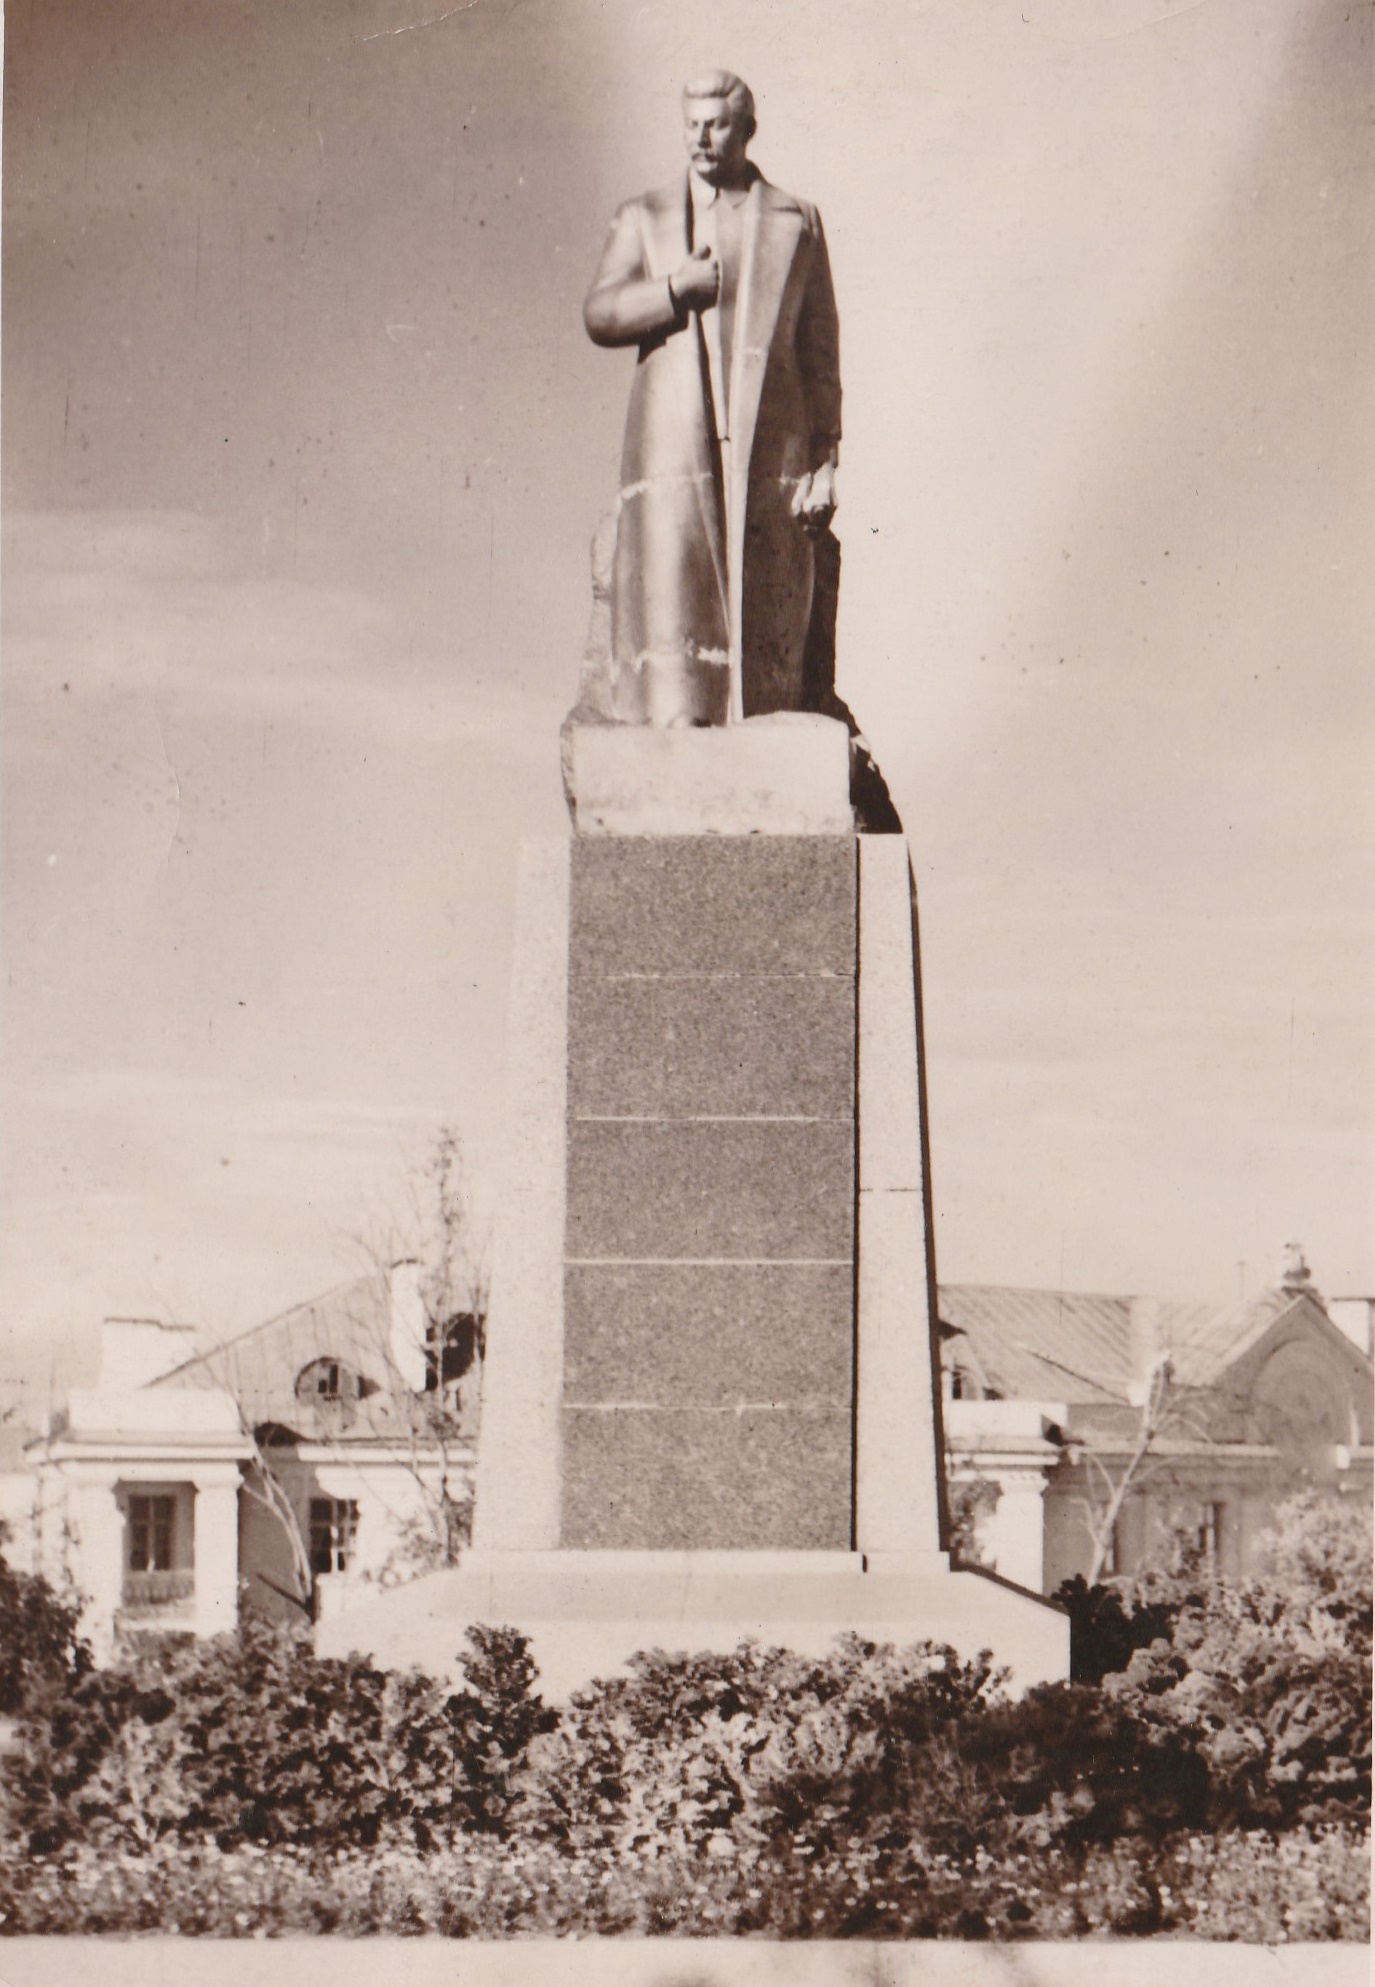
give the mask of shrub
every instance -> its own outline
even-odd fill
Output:
[[[1057,1936],[1180,1929],[1213,1936],[1358,1936],[1367,1909],[1363,1847],[1369,1764],[1353,1720],[1369,1693],[1369,1659],[1334,1649],[1326,1630],[1276,1629],[1253,1600],[1215,1595],[1203,1620],[1183,1605],[1173,1628],[1102,1685],[1050,1685],[1012,1702],[987,1655],[970,1662],[932,1644],[898,1651],[847,1635],[823,1658],[745,1643],[728,1656],[641,1654],[624,1675],[592,1684],[557,1714],[542,1703],[527,1641],[512,1629],[473,1630],[458,1690],[416,1673],[384,1674],[362,1658],[320,1661],[299,1636],[257,1624],[219,1642],[142,1654],[27,1712],[8,1775],[12,1816],[29,1851],[0,1882],[11,1929],[171,1927],[234,1936],[236,1929],[442,1931],[457,1934],[644,1932],[854,1936]]]
[[[1310,1632],[1331,1643],[1335,1631],[1348,1651],[1370,1660],[1372,1645],[1372,1512],[1369,1504],[1306,1490],[1288,1499],[1278,1508],[1274,1527],[1261,1542],[1266,1569],[1255,1585],[1268,1594],[1288,1622],[1302,1622]]]
[[[1143,1598],[1163,1598],[1173,1611],[1170,1636],[1135,1652],[1120,1676],[1106,1678],[1105,1690],[1135,1718],[1183,1732],[1209,1770],[1214,1820],[1281,1828],[1346,1815],[1364,1821],[1371,1799],[1371,1511],[1310,1491],[1290,1499],[1278,1511],[1275,1529],[1265,1542],[1265,1571],[1242,1583],[1217,1579],[1204,1567],[1186,1568],[1169,1589],[1158,1574],[1139,1585]]]
[[[534,1671],[523,1639],[510,1631],[474,1630],[468,1683],[459,1693],[416,1673],[383,1673],[361,1658],[317,1660],[306,1637],[292,1630],[251,1622],[234,1637],[132,1655],[122,1667],[84,1674],[61,1700],[20,1724],[20,1751],[8,1774],[12,1820],[36,1853],[49,1853],[78,1838],[137,1853],[169,1835],[218,1844],[371,1845],[400,1830],[422,1842],[472,1826],[501,1829],[512,1798],[510,1782],[530,1737],[548,1717],[533,1690]]]
[[[1090,1586],[1081,1574],[1063,1582],[1054,1596],[1071,1618],[1071,1680],[1078,1682],[1098,1684],[1105,1675],[1125,1669],[1136,1651],[1171,1635],[1178,1604],[1167,1598],[1149,1600],[1141,1596],[1134,1605],[1115,1587],[1099,1583]]]
[[[526,1637],[514,1629],[477,1626],[468,1631],[469,1652],[464,1662],[465,1685],[446,1701],[452,1759],[461,1769],[461,1785],[453,1804],[468,1827],[504,1835],[521,1798],[521,1775],[533,1740],[557,1723],[557,1714],[545,1707],[535,1688],[537,1672]]]
[[[16,1717],[32,1705],[63,1689],[90,1668],[90,1650],[78,1632],[79,1606],[58,1594],[45,1578],[16,1571],[3,1555],[5,1532],[0,1524],[0,1715]]]
[[[826,1657],[810,1658],[746,1641],[731,1656],[640,1654],[627,1676],[599,1683],[574,1697],[551,1739],[531,1757],[530,1821],[541,1833],[579,1848],[671,1844],[693,1854],[726,1830],[760,1842],[801,1830],[819,1833],[844,1810],[849,1786],[892,1775],[901,1749],[930,1740],[985,1698],[998,1680],[986,1658],[963,1664],[952,1651],[926,1646],[899,1652],[847,1635]]]
[[[1105,1680],[1104,1690],[1137,1720],[1183,1735],[1207,1769],[1212,1790],[1212,1819],[1282,1828],[1342,1810],[1361,1818],[1368,1813],[1371,1789],[1371,1685],[1369,1661],[1342,1647],[1281,1632],[1263,1594],[1221,1590],[1205,1609],[1186,1608],[1177,1621],[1174,1640],[1137,1652],[1125,1672]]]

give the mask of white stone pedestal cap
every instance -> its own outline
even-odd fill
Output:
[[[641,836],[709,834],[831,835],[855,832],[850,797],[850,740],[843,722],[812,713],[776,713],[725,726],[672,728],[641,726],[573,726],[569,754],[571,803],[578,833]]]

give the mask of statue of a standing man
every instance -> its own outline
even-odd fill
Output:
[[[597,344],[640,347],[625,432],[611,598],[611,635],[618,715],[655,725],[714,724],[801,706],[803,653],[812,601],[814,532],[832,517],[840,424],[837,318],[823,230],[815,207],[770,185],[745,155],[756,125],[751,92],[737,76],[718,70],[688,85],[683,94],[687,178],[628,202],[617,213],[584,308],[587,331]]]

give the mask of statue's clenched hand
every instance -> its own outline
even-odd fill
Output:
[[[836,466],[834,460],[825,460],[807,476],[799,481],[792,503],[793,512],[807,529],[823,531],[830,523],[835,511],[837,499],[835,486]]]
[[[680,308],[704,310],[712,307],[718,299],[720,287],[720,268],[709,247],[701,246],[669,277],[670,293]]]

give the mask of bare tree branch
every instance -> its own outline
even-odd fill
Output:
[[[1155,1358],[1146,1376],[1141,1401],[1135,1404],[1138,1417],[1129,1449],[1114,1466],[1095,1444],[1091,1436],[1075,1435],[1075,1445],[1089,1475],[1096,1474],[1100,1497],[1080,1500],[1093,1551],[1087,1578],[1090,1586],[1100,1580],[1111,1552],[1118,1521],[1132,1489],[1138,1488],[1157,1443],[1166,1437],[1167,1431],[1192,1419],[1177,1383],[1173,1358],[1167,1353]]]
[[[417,1394],[404,1383],[388,1333],[380,1327],[376,1350],[388,1373],[391,1401],[401,1419],[395,1435],[378,1435],[415,1484],[423,1513],[419,1523],[403,1516],[394,1566],[405,1573],[456,1564],[471,1535],[471,1505],[468,1472],[459,1463],[466,1441],[461,1423],[459,1385],[446,1375],[446,1355],[457,1349],[457,1338],[471,1322],[473,1385],[485,1354],[488,1275],[485,1244],[474,1231],[461,1140],[453,1126],[441,1126],[426,1162],[407,1179],[407,1216],[362,1247],[379,1273],[400,1261],[418,1263],[431,1384]]]
[[[299,1592],[291,1592],[259,1572],[264,1584],[291,1601],[310,1619],[314,1619],[315,1599],[315,1576],[308,1543],[303,1536],[297,1510],[285,1487],[272,1471],[264,1446],[255,1430],[249,1426],[241,1403],[240,1416],[244,1432],[253,1445],[253,1454],[243,1483],[247,1494],[276,1520],[286,1539]]]

